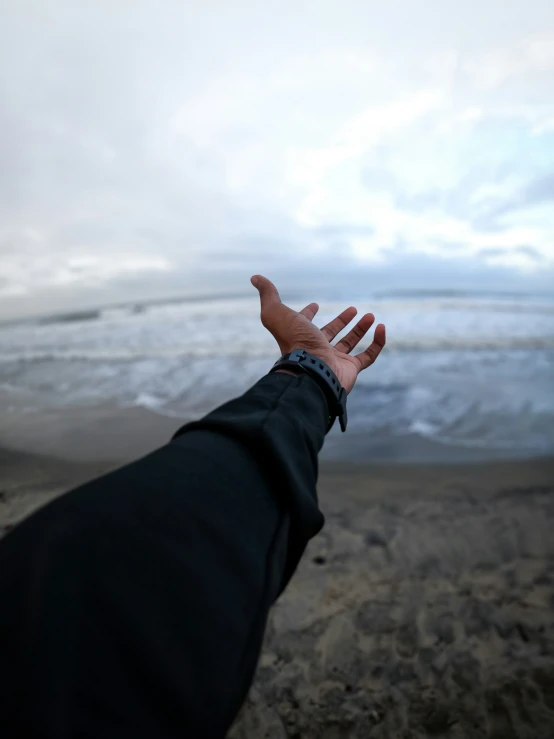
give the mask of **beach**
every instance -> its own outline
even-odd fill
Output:
[[[294,577],[270,613],[265,643],[252,689],[229,739],[447,738],[551,739],[554,735],[554,297],[527,295],[401,293],[340,295],[330,288],[313,294],[321,304],[316,323],[321,326],[350,304],[370,309],[388,326],[389,338],[380,361],[360,375],[348,399],[348,430],[343,434],[335,422],[319,455],[318,495],[326,526],[310,543]],[[257,296],[110,307],[86,314],[73,314],[0,326],[0,534],[56,495],[166,444],[178,428],[243,393],[268,372],[278,357],[274,340],[260,323]],[[289,305],[300,310],[306,300]]]
[[[318,495],[326,523],[321,533],[310,542],[296,574],[270,613],[263,652],[251,692],[229,736],[233,739],[248,737],[326,739],[338,737],[493,737],[497,739],[552,737],[554,729],[554,457],[546,456],[528,460],[430,463],[320,460]],[[30,414],[27,421],[6,410],[0,439],[0,525],[3,533],[53,497],[165,443],[179,423],[137,408],[122,412],[106,406],[71,412],[66,409],[44,417],[42,425]]]
[[[337,737],[493,737],[497,739],[553,737],[554,725],[554,459],[540,461],[430,465],[335,465],[322,468],[318,490],[326,521],[323,531],[310,543],[295,577],[271,613],[264,650],[252,692],[231,737],[297,737],[333,739]]]

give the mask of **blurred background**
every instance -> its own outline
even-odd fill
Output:
[[[279,2],[129,2],[84,4],[22,1],[3,4],[0,45],[0,403],[5,415],[0,441],[20,443],[41,414],[79,412],[84,422],[99,404],[116,409],[142,408],[178,423],[197,417],[250,388],[278,359],[278,346],[259,322],[259,299],[249,277],[262,273],[276,284],[284,301],[297,310],[314,300],[321,305],[315,323],[321,326],[350,304],[386,323],[389,342],[378,363],[360,377],[349,399],[349,432],[343,439],[337,424],[327,439],[323,456],[405,460],[511,458],[554,452],[554,12],[550,1],[410,2]]]

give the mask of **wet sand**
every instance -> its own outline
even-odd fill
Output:
[[[229,739],[278,738],[334,739],[340,737],[451,737],[551,739],[554,734],[554,458],[527,461],[454,464],[394,464],[321,462],[318,490],[327,525],[311,543],[291,583],[271,611],[263,653],[252,689]],[[44,455],[25,451],[22,431],[18,450],[0,449],[0,531],[11,526],[55,496],[159,445],[179,424],[170,422],[137,431],[137,416],[128,421],[129,436],[125,446],[110,446],[110,432],[103,445],[80,424],[78,437],[44,422],[53,430]],[[66,442],[69,460],[51,455]]]

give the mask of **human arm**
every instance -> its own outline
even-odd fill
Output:
[[[57,739],[69,737],[223,737],[248,691],[259,654],[269,608],[289,581],[309,539],[319,531],[324,521],[317,504],[318,454],[322,446],[327,425],[326,399],[312,378],[279,371],[264,376],[244,394],[180,429],[169,443],[145,457],[66,494],[28,518],[0,542],[0,703],[4,736]],[[288,336],[295,346],[308,335]]]
[[[290,578],[307,542],[324,524],[316,499],[317,454],[323,443],[327,419],[326,400],[311,379],[276,372],[262,377],[250,390],[185,428],[171,442],[147,456],[62,496],[24,521],[0,542],[0,701],[4,736],[57,739],[73,737],[223,737],[244,699],[254,673],[269,608]]]

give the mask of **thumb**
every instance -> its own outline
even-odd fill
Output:
[[[274,284],[266,278],[260,275],[254,275],[251,279],[252,285],[259,291],[262,309],[281,302],[279,294]]]

